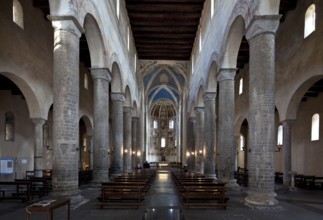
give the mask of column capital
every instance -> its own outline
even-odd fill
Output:
[[[219,82],[227,80],[234,80],[236,74],[237,68],[221,68],[217,76],[217,81]]]
[[[41,118],[31,118],[31,119],[35,125],[40,125],[41,126],[45,124],[46,120]]]
[[[205,92],[204,95],[204,101],[207,102],[211,101],[215,101],[217,93],[215,92]]]
[[[111,93],[111,97],[112,101],[117,101],[124,102],[125,98],[125,95],[122,93]]]
[[[192,123],[196,122],[196,117],[189,117],[189,122],[194,122]]]
[[[73,34],[79,37],[81,37],[82,33],[86,32],[85,31],[82,26],[77,19],[73,16],[56,16],[48,15],[47,17],[51,22],[52,20],[52,26],[53,26],[55,30],[64,30],[68,31]]]
[[[133,119],[131,120],[139,120],[139,117],[135,116],[131,118]]]
[[[204,111],[204,107],[195,107],[195,109],[194,109],[196,113],[203,113]]]
[[[128,107],[126,106],[124,107],[123,108],[123,112],[130,113],[132,113],[132,107]]]
[[[279,21],[282,16],[283,15],[265,15],[261,16],[257,15],[259,16],[254,16],[252,20],[249,24],[246,33],[246,39],[249,41],[258,35],[266,33],[273,34],[275,35],[279,25]]]
[[[290,127],[294,125],[292,124],[294,124],[296,120],[294,119],[287,119],[281,122],[283,127]]]
[[[112,78],[111,75],[111,74],[108,68],[90,68],[91,74],[91,75],[94,80],[99,79],[108,80],[106,81],[110,82]]]

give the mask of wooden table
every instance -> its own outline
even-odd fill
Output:
[[[45,206],[39,206],[35,205],[38,203],[35,203],[31,205],[26,208],[26,214],[27,218],[25,219],[29,220],[29,215],[35,212],[47,212],[47,220],[53,220],[53,211],[58,208],[67,205],[68,207],[68,215],[67,219],[70,220],[70,199],[52,199],[56,201],[54,201],[49,204]]]

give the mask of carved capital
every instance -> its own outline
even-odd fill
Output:
[[[295,120],[289,119],[282,121],[282,126],[285,128],[291,128],[295,122]]]
[[[194,109],[196,113],[204,113],[204,107],[195,107],[195,109]]]
[[[269,34],[273,34],[275,35],[279,25],[279,21],[282,16],[280,15],[267,15],[263,16],[254,16],[247,29],[246,35],[246,39],[249,41],[256,36],[262,34],[266,33]]]
[[[132,107],[124,107],[123,110],[123,112],[128,113],[130,113],[131,115],[132,111]]]
[[[217,93],[215,92],[205,92],[204,95],[204,101],[207,102],[211,101],[215,101]]]
[[[37,126],[39,125],[42,126],[45,124],[46,120],[41,118],[32,118],[33,123]]]
[[[90,68],[92,78],[95,80],[99,79],[106,80],[109,82],[110,82],[112,78],[109,69],[105,68]]]
[[[117,101],[124,102],[125,98],[125,95],[122,93],[111,93],[111,97],[112,101]]]
[[[220,69],[220,70],[217,76],[217,81],[220,82],[226,80],[234,80],[236,74],[237,68],[223,68],[225,69]]]
[[[196,117],[190,117],[189,120],[189,122],[194,123],[196,122]]]
[[[78,21],[74,16],[54,16],[49,15],[47,18],[52,21],[52,26],[54,27],[55,31],[64,30],[68,31],[73,34],[77,36],[77,37],[81,37],[82,33],[84,33],[85,32],[81,25]]]

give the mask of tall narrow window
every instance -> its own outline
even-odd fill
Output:
[[[239,82],[239,95],[242,94],[243,90],[243,78],[241,78]]]
[[[243,151],[245,146],[245,142],[244,137],[241,133],[239,139],[239,145],[240,151]]]
[[[317,114],[317,113],[313,115],[312,118],[311,136],[311,139],[312,141],[319,140],[319,114]]]
[[[84,75],[84,88],[87,89],[88,89],[88,76],[86,72]]]
[[[305,19],[304,34],[304,38],[305,38],[312,33],[315,29],[315,23],[316,17],[315,8],[315,4],[311,4],[313,5],[310,5],[305,14]]]
[[[281,124],[278,128],[277,137],[277,145],[283,145],[283,127]]]
[[[166,140],[165,137],[162,137],[161,140],[161,148],[165,148],[166,144]]]
[[[130,29],[128,25],[127,30],[127,48],[129,52],[130,49]]]
[[[192,55],[191,66],[192,64],[191,69],[191,74],[193,74],[194,70],[194,54]]]
[[[15,133],[15,120],[14,116],[12,112],[6,112],[5,115],[5,141],[14,141]]]
[[[200,31],[199,38],[199,52],[201,52],[202,48],[202,34]]]
[[[214,14],[214,0],[211,0],[211,20]]]
[[[156,129],[158,128],[158,124],[157,120],[154,120],[153,123],[153,128]]]
[[[17,0],[13,0],[13,20],[20,28],[24,29],[23,13],[23,9],[20,2]]]
[[[135,54],[134,63],[134,68],[136,72],[137,62],[137,54]]]
[[[169,129],[174,129],[174,121],[175,120],[171,119],[169,121]]]
[[[120,12],[120,0],[117,0],[116,3],[116,11],[117,17],[119,20]]]

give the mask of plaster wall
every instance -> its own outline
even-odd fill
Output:
[[[14,169],[13,174],[0,175],[0,181],[11,181],[17,178],[21,178],[25,177],[25,170],[33,170],[34,162],[34,124],[30,118],[26,101],[22,97],[17,95],[13,95],[8,91],[0,91],[0,101],[1,99],[0,112],[0,158],[12,158],[14,162]],[[5,141],[5,113],[9,111],[12,112],[15,118],[15,134],[14,141]],[[25,160],[24,162],[21,160]]]
[[[300,174],[310,175],[323,176],[323,169],[322,171],[323,163],[322,157],[323,153],[323,142],[322,138],[323,130],[322,122],[323,110],[323,95],[322,93],[317,97],[313,98],[309,98],[306,102],[302,102],[299,108],[297,118],[292,128],[292,143],[291,147],[292,157],[292,170]],[[312,116],[317,112],[320,116],[320,139],[316,141],[311,141],[311,128]]]
[[[53,52],[53,32],[51,24],[45,19],[41,10],[37,9],[32,6],[32,1],[20,0],[24,14],[24,29],[21,29],[12,19],[12,0],[1,0],[0,15],[0,72],[8,77],[17,84],[24,94],[28,103],[31,117],[40,117],[46,119],[48,110],[53,100],[52,88]]]

